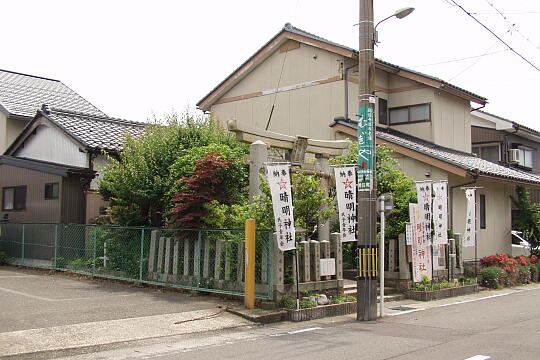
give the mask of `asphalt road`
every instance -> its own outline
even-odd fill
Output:
[[[540,359],[540,288],[527,291],[507,291],[507,295],[458,304],[450,304],[421,311],[404,314],[369,323],[355,321],[353,316],[343,317],[300,323],[285,323],[269,326],[248,327],[193,336],[162,339],[152,344],[133,346],[108,352],[82,355],[77,356],[72,359],[157,359],[161,360],[184,359],[233,359],[237,360],[294,359],[401,359],[458,360],[471,359]]]
[[[7,266],[0,268],[0,333],[31,329],[44,328],[84,323],[186,312],[197,310],[215,309],[217,305],[227,303],[227,301],[208,296],[192,296],[188,294],[149,288],[140,288],[125,284],[108,281],[90,280],[67,275],[58,272],[50,276],[48,272]]]

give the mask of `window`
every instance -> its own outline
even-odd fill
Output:
[[[3,203],[2,210],[24,210],[26,201],[26,186],[19,186],[17,187],[9,187],[3,188],[3,199],[2,205]]]
[[[521,146],[520,144],[512,144],[512,148],[518,150],[520,154],[519,155],[519,160],[518,164],[523,167],[532,168],[533,166],[532,157],[533,153],[533,149],[530,148],[525,146]]]
[[[527,149],[519,148],[519,152],[521,153],[521,159],[519,163],[519,165],[524,166],[530,168],[532,168],[532,151]]]
[[[389,111],[389,117],[390,125],[402,124],[409,123],[417,122],[430,121],[430,103],[426,104],[422,104],[402,107],[392,108]]]
[[[378,101],[378,110],[379,120],[379,124],[386,125],[388,125],[388,113],[387,100],[385,99],[379,98]]]
[[[45,189],[44,194],[45,194],[44,198],[47,199],[58,199],[59,195],[59,183],[48,183],[50,184],[45,184]]]
[[[485,195],[481,194],[480,195],[479,199],[480,201],[480,205],[479,203],[480,209],[480,228],[482,229],[486,229],[486,214],[485,199]]]
[[[472,147],[472,152],[478,156],[480,158],[491,162],[498,163],[500,160],[500,154],[499,145],[484,145],[482,146],[478,146]]]

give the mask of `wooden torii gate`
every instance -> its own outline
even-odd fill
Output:
[[[265,163],[269,160],[268,148],[274,148],[283,149],[289,152],[290,156],[283,160],[288,160],[294,165],[305,165],[305,153],[314,154],[318,165],[314,170],[302,170],[321,177],[321,187],[325,189],[327,195],[332,182],[333,172],[329,163],[329,158],[347,153],[349,148],[349,142],[345,140],[336,140],[332,141],[311,139],[303,136],[292,136],[259,129],[235,120],[229,120],[227,124],[228,130],[235,133],[237,140],[250,144],[250,152],[249,163],[250,167],[249,190],[249,199],[262,194],[260,188],[261,182],[259,174],[263,172]],[[330,234],[330,225],[328,220],[318,224],[318,242],[305,238],[301,241],[302,249],[298,254],[301,266],[299,268],[300,290],[316,291],[337,289],[339,292],[343,287],[342,245],[338,233]],[[293,292],[291,285],[284,284],[284,254],[279,250],[274,241],[274,270],[273,274],[274,288],[274,298],[278,299],[282,296]],[[320,276],[320,258],[326,259],[332,257],[336,259],[336,276]],[[296,271],[293,266],[293,278]]]

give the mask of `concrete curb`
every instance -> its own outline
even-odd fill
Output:
[[[83,353],[101,349],[105,346],[113,346],[138,341],[234,328],[251,325],[250,322],[220,310],[217,317],[218,310],[199,310],[188,312],[97,322],[0,333],[0,359],[51,358],[53,354],[62,354]]]

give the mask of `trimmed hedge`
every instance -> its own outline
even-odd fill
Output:
[[[506,271],[501,268],[497,266],[490,266],[485,268],[480,271],[480,285],[486,287],[494,289],[498,289],[508,285],[508,275]]]

